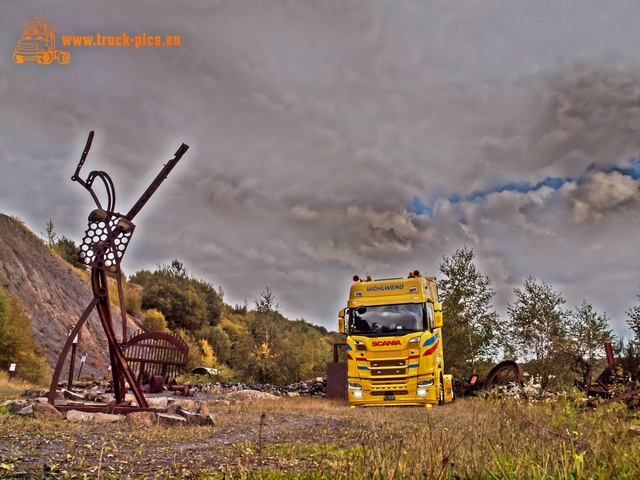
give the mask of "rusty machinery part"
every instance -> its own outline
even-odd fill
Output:
[[[123,215],[115,211],[116,196],[114,184],[109,175],[101,171],[92,171],[84,181],[79,175],[89,152],[95,133],[91,131],[74,174],[70,179],[81,184],[91,195],[97,207],[89,215],[89,224],[80,248],[80,261],[91,268],[91,281],[94,297],[72,330],[62,350],[53,375],[48,397],[49,403],[61,409],[65,407],[55,405],[56,390],[64,362],[70,350],[72,339],[76,337],[92,311],[96,308],[108,341],[115,396],[115,405],[107,408],[130,412],[132,408],[140,410],[148,410],[148,406],[139,383],[140,375],[144,370],[144,364],[161,364],[169,366],[183,363],[182,357],[166,357],[170,351],[179,350],[183,353],[182,340],[169,341],[172,347],[164,349],[159,342],[153,343],[127,358],[123,350],[127,330],[120,262],[125,252],[135,227],[133,219],[165,179],[185,153],[189,147],[183,143],[172,158],[167,162],[156,177],[127,214]],[[118,342],[113,327],[108,286],[107,271],[115,272],[122,323],[123,346]],[[106,203],[104,207],[93,187],[94,181],[101,180],[106,192]],[[129,384],[137,403],[138,407],[131,407],[129,402],[125,401],[125,379]],[[141,367],[137,379],[129,366],[128,361],[134,359],[133,363]],[[148,358],[139,355],[150,355]]]
[[[186,367],[188,358],[189,348],[185,341],[179,335],[162,332],[144,332],[140,330],[133,335],[123,346],[124,355],[139,384],[148,383],[150,379],[159,376],[164,379],[175,377],[179,374],[180,370]]]
[[[490,389],[499,386],[504,386],[512,383],[517,384],[521,384],[523,377],[523,373],[521,367],[515,361],[507,360],[496,365],[489,373],[484,383],[486,388]]]

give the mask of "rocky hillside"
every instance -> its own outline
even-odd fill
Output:
[[[48,248],[43,241],[26,228],[20,221],[0,213],[0,283],[6,291],[18,297],[31,315],[33,332],[52,369],[54,368],[69,331],[75,324],[93,297],[91,290],[75,269]],[[95,310],[84,325],[78,345],[78,358],[81,352],[87,351],[87,362],[83,368],[82,374],[92,375],[98,379],[107,375],[109,362],[107,339]],[[114,326],[118,335],[120,323],[119,317],[114,319]],[[68,376],[67,365],[60,380],[66,380]],[[129,334],[136,330],[135,325],[131,325]],[[79,367],[79,360],[76,360],[76,377]]]

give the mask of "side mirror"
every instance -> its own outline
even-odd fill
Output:
[[[441,303],[438,302],[434,303],[434,324],[435,328],[441,328],[443,324],[442,308]]]
[[[345,309],[341,309],[338,314],[339,322],[338,324],[339,332],[343,334],[345,333]]]

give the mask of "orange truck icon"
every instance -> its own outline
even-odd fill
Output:
[[[55,25],[51,23],[44,17],[35,17],[32,21],[26,21],[22,37],[19,41],[14,50],[13,57],[14,62],[20,64],[26,61],[36,61],[41,64],[50,64],[55,60],[60,64],[69,64],[70,60],[70,53],[58,50],[56,48]]]

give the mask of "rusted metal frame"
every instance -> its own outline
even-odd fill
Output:
[[[69,375],[67,387],[70,391],[72,389],[73,383],[73,376],[75,365],[75,359],[76,355],[77,345],[74,341],[72,344],[71,352],[71,356],[69,370]],[[75,341],[75,336],[74,339]]]
[[[616,396],[598,403],[597,405],[599,406],[603,406],[611,403],[618,402],[622,400],[625,400],[633,397],[640,396],[640,388],[628,392],[617,396]]]
[[[125,355],[125,359],[130,363],[138,363],[145,362],[149,364],[160,365],[171,366],[182,367],[186,366],[186,363],[178,363],[175,361],[169,359],[169,360],[144,359],[140,358],[132,358]]]
[[[91,131],[89,135],[84,149],[74,174],[71,178],[72,181],[76,181],[86,188],[93,196],[97,203],[99,203],[96,198],[95,195],[87,184],[80,176],[80,171],[85,162],[92,144],[93,139],[94,135],[94,131]]]
[[[49,403],[53,406],[55,402],[56,392],[62,371],[63,366],[76,335],[78,335],[82,327],[97,304],[99,300],[98,296],[94,298],[83,313],[67,338],[59,357],[52,379],[48,396]]]
[[[136,373],[136,380],[139,386],[146,369],[150,377],[160,374],[165,379],[176,375],[180,367],[186,366],[188,359],[188,345],[179,337],[161,332],[142,332],[134,335],[123,347],[124,356]]]
[[[614,357],[613,352],[612,346],[610,342],[605,342],[604,347],[605,345],[605,349],[608,365],[611,367],[615,367],[616,362]]]
[[[66,405],[56,405],[56,409],[61,412],[75,410],[90,413],[124,414],[139,412],[155,412],[160,413],[164,412],[164,409],[155,407],[144,407],[125,405],[117,405],[113,406],[105,405],[70,404]]]
[[[107,277],[105,270],[98,270],[95,266],[92,270],[92,283],[96,292],[105,293],[100,298],[97,307],[99,316],[108,339],[112,365],[112,372],[117,403],[124,403],[125,395],[124,389],[121,390],[122,384],[122,374],[126,378],[139,406],[144,408],[148,406],[147,402],[130,369],[115,336],[111,319],[109,295],[106,287]]]
[[[127,322],[125,304],[124,294],[122,282],[122,272],[120,266],[120,262],[116,260],[116,281],[119,299],[119,304],[122,323],[122,344],[126,343],[127,335]]]
[[[135,217],[142,207],[146,204],[149,199],[155,192],[171,171],[189,148],[184,142],[175,153],[174,158],[169,161],[152,182],[145,192],[144,192],[136,203],[125,216],[125,218],[130,221]]]
[[[338,347],[347,345],[347,343],[334,343],[333,346],[333,361],[334,363],[338,363],[339,359],[339,356]]]

